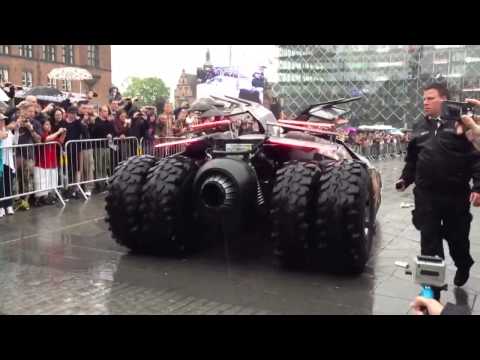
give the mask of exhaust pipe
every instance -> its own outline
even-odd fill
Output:
[[[238,193],[232,180],[223,174],[218,173],[207,178],[201,185],[199,197],[200,199],[206,207],[217,210],[224,209],[230,209],[234,206],[237,199]]]
[[[196,189],[197,209],[202,216],[206,216],[212,221],[216,221],[220,218],[235,218],[239,219],[247,210],[256,204],[260,197],[258,190],[258,183],[256,174],[253,168],[247,163],[241,160],[226,158],[218,158],[209,161],[199,169],[194,181],[194,188]]]

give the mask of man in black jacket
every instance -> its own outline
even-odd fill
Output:
[[[94,184],[87,182],[94,180],[94,171],[95,169],[93,149],[94,144],[90,141],[80,143],[79,165],[80,181],[85,182],[82,186],[86,196],[91,196],[91,191]],[[83,131],[81,139],[84,140],[92,139],[91,132],[95,122],[95,118],[93,108],[93,106],[89,104],[82,104],[79,110],[79,114],[82,125]]]
[[[64,144],[67,160],[67,168],[66,175],[69,183],[75,183],[80,181],[80,176],[79,155],[82,147],[77,143],[66,144],[70,141],[88,138],[86,131],[86,128],[78,117],[78,107],[72,106],[67,109],[67,116],[66,120],[62,120],[59,125],[61,128],[65,128],[67,130]],[[73,198],[77,197],[75,190],[71,190],[70,195]]]
[[[424,88],[424,104],[425,118],[420,120],[413,128],[413,137],[408,146],[405,166],[399,181],[396,185],[399,191],[405,190],[410,184],[414,183],[415,208],[412,212],[414,225],[421,233],[421,255],[437,255],[444,258],[443,239],[447,240],[449,251],[455,263],[457,270],[454,280],[455,286],[462,286],[468,281],[470,269],[474,262],[470,254],[469,234],[472,217],[470,213],[470,202],[475,206],[480,206],[480,154],[465,136],[457,134],[457,125],[440,119],[442,101],[448,100],[448,91],[443,84],[433,84]],[[435,298],[440,298],[440,292],[435,288]],[[468,184],[473,178],[473,188]]]
[[[91,133],[93,139],[103,139],[100,141],[95,142],[95,167],[96,179],[106,179],[112,174],[110,150],[108,146],[111,142],[115,133],[113,122],[109,120],[109,110],[107,106],[102,106],[99,110],[99,115],[95,120]],[[100,191],[105,188],[105,184],[100,185],[97,181],[95,185],[96,190]]]
[[[140,111],[136,111],[133,115],[131,123],[131,126],[129,127],[127,132],[127,136],[132,137],[136,137],[139,141],[143,138],[144,138],[148,129],[148,124],[145,117],[144,113]]]

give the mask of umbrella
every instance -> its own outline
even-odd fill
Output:
[[[51,70],[48,76],[49,79],[60,80],[80,80],[80,93],[81,91],[81,80],[89,80],[94,79],[90,72],[82,68],[70,67],[64,67],[62,68],[58,68]]]
[[[48,79],[61,80],[89,80],[93,79],[91,73],[86,70],[81,68],[71,67],[65,67],[61,68],[52,69],[48,75]]]
[[[30,95],[34,96],[40,101],[51,102],[56,103],[60,103],[64,101],[66,97],[60,90],[51,87],[43,86],[39,86],[26,91],[22,91],[16,92],[15,98],[25,98]]]
[[[2,90],[4,89],[0,89],[0,101],[3,101],[8,102],[10,99],[7,94]]]
[[[39,86],[31,89],[25,92],[24,95],[25,97],[30,95],[37,96],[50,96],[52,97],[63,96],[62,92],[59,90],[55,88],[46,86]]]

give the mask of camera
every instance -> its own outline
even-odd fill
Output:
[[[446,265],[444,260],[437,256],[431,256],[419,255],[414,258],[411,266],[409,263],[397,261],[394,265],[404,268],[407,275],[412,275],[415,283],[424,286],[432,286],[446,289],[445,279],[446,269]]]
[[[464,102],[448,101],[443,101],[441,111],[441,119],[447,121],[460,121],[462,115],[473,116],[473,105]]]

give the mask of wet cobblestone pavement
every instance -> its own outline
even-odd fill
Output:
[[[393,264],[397,260],[408,260],[419,252],[419,234],[411,223],[411,208],[401,208],[400,203],[413,203],[411,190],[402,194],[394,191],[393,185],[404,163],[398,159],[376,163],[382,174],[384,186],[383,203],[378,216],[378,233],[375,240],[373,255],[364,274],[356,277],[342,277],[320,273],[283,270],[273,264],[273,259],[269,252],[260,251],[251,256],[233,260],[222,245],[184,259],[132,255],[112,241],[104,220],[104,195],[97,195],[85,203],[79,200],[70,202],[64,209],[49,207],[18,213],[14,216],[0,219],[0,313],[7,314],[407,314],[409,303],[420,289]],[[480,289],[480,265],[474,264],[469,282],[459,291],[453,286],[454,266],[447,256],[449,290],[442,294],[442,302],[468,303],[475,314],[480,314],[480,303],[477,299]],[[480,258],[480,210],[472,209],[474,217],[471,233],[471,250],[473,258],[478,262]]]

